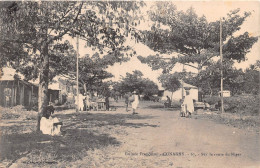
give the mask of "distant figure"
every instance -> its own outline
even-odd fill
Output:
[[[90,110],[91,103],[90,102],[90,96],[88,92],[86,95],[85,101],[86,103],[86,111],[89,110]]]
[[[128,93],[126,93],[124,97],[125,97],[125,100],[126,112],[128,112],[128,108],[130,101],[129,103],[130,94]]]
[[[186,96],[185,96],[183,104],[185,107],[186,116],[188,117],[191,116],[191,115],[194,111],[194,103],[192,98],[189,92],[190,91],[186,91]]]
[[[215,106],[215,107],[219,112],[221,109],[221,101],[219,100]]]
[[[79,104],[77,101],[77,96],[74,98],[76,98],[75,102],[76,108],[78,105],[79,109],[77,110],[82,111],[84,110],[84,102],[85,96],[84,96],[81,94],[79,94]]]
[[[166,106],[164,107],[171,107],[171,101],[169,97],[170,96],[166,96],[167,99],[164,105]]]
[[[139,103],[139,97],[136,91],[134,91],[133,94],[134,100],[132,104],[133,114],[137,114],[136,111],[137,108]]]
[[[61,129],[62,122],[59,122],[58,118],[52,118],[52,116],[51,116],[54,112],[54,107],[52,106],[47,106],[47,108],[44,113],[42,119],[41,117],[40,126],[40,130],[41,130],[43,134],[54,135],[60,135],[61,133],[60,129]]]
[[[108,94],[105,98],[106,111],[109,111],[110,106],[109,105],[109,97]]]

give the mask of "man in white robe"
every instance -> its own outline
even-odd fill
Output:
[[[137,114],[136,111],[137,108],[139,104],[139,97],[136,91],[133,92],[134,96],[133,94],[134,98],[134,100],[132,104],[133,114]]]
[[[189,92],[190,91],[186,91],[186,96],[185,96],[183,104],[184,104],[185,108],[186,116],[190,116],[194,111],[194,103],[192,98]]]

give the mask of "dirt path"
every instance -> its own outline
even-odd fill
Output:
[[[89,112],[93,114],[87,115],[83,113],[80,115],[76,116],[69,111],[62,112],[60,117],[65,116],[66,120],[64,127],[68,129],[87,131],[85,135],[81,134],[75,134],[79,138],[84,139],[84,142],[76,139],[76,143],[72,142],[73,149],[78,149],[77,145],[86,146],[83,144],[102,144],[103,138],[95,139],[101,136],[106,137],[105,146],[88,150],[82,155],[86,156],[74,162],[64,160],[58,161],[53,165],[47,164],[25,164],[24,160],[28,159],[28,156],[19,159],[10,167],[76,167],[106,168],[114,167],[119,168],[136,167],[163,168],[167,167],[182,168],[219,168],[260,167],[259,132],[245,130],[221,124],[205,119],[195,119],[198,117],[188,118],[181,118],[178,111],[171,111],[160,108],[149,108],[144,105],[137,110],[139,114],[134,116],[129,112],[127,113],[123,107],[119,108],[115,111],[103,112]],[[115,140],[120,143],[110,142],[110,140]],[[63,140],[66,145],[66,136]]]
[[[222,167],[260,167],[259,156],[259,134],[223,125],[217,124],[211,121],[203,120],[183,118],[179,117],[178,111],[163,111],[156,109],[139,109],[138,111],[140,116],[149,116],[149,119],[139,120],[127,120],[128,123],[144,124],[148,126],[138,128],[128,127],[124,128],[125,134],[120,134],[116,137],[122,144],[117,147],[107,147],[106,149],[91,151],[88,153],[88,157],[71,165],[73,167],[192,167],[201,167],[205,168]],[[122,109],[118,109],[115,113],[127,113]]]

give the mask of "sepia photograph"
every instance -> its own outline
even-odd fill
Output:
[[[151,168],[260,168],[260,118],[259,114],[260,104],[259,84],[260,74],[260,1],[211,0],[199,1],[183,1],[171,0],[167,1],[99,0],[74,1],[30,0],[0,1],[0,168]]]

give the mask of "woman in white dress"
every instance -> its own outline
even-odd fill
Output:
[[[133,92],[134,100],[132,104],[133,114],[137,114],[136,111],[137,108],[139,104],[139,97],[136,91]]]

